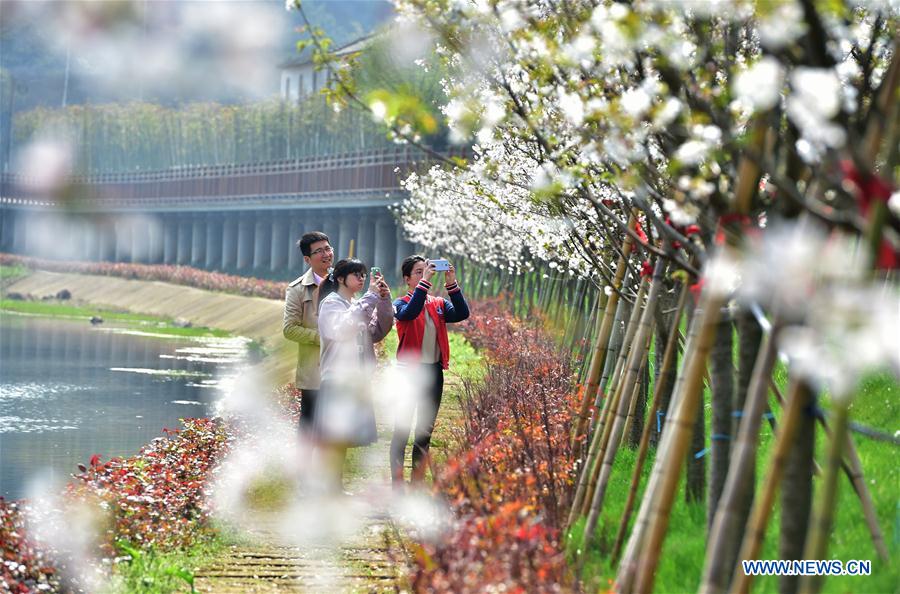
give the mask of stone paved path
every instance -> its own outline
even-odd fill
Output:
[[[231,594],[252,593],[357,593],[395,592],[404,590],[406,570],[403,562],[404,550],[398,539],[397,531],[388,516],[392,496],[388,460],[390,411],[388,402],[376,402],[379,439],[374,445],[352,452],[348,465],[348,488],[353,495],[337,502],[330,502],[331,510],[322,513],[333,517],[341,514],[341,506],[349,513],[362,514],[362,520],[355,532],[326,546],[313,544],[299,546],[290,535],[286,537],[279,518],[255,518],[245,544],[234,545],[222,555],[196,572],[196,587],[198,592]],[[308,503],[315,506],[320,504],[314,500]]]

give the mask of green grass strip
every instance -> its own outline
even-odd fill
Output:
[[[232,335],[226,331],[201,327],[181,327],[173,325],[174,321],[170,318],[88,307],[55,301],[26,301],[3,299],[0,303],[0,311],[6,312],[49,317],[83,319],[88,320],[95,316],[102,318],[106,322],[116,323],[116,327],[123,327],[165,335],[191,337],[228,337]]]

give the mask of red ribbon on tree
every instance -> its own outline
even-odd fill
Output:
[[[689,287],[689,290],[695,302],[699,300],[702,291],[705,284],[705,279],[701,277],[698,281]]]
[[[892,194],[893,189],[889,183],[878,176],[858,169],[852,160],[847,159],[840,162],[840,167],[844,177],[844,188],[853,195],[857,201],[860,211],[866,217],[875,202],[887,202]]]
[[[638,236],[642,244],[647,245],[648,243],[648,238],[646,234],[643,230],[640,222],[636,222],[635,227],[635,232]]]
[[[840,162],[840,167],[844,176],[842,185],[856,200],[860,213],[865,217],[869,217],[873,206],[878,202],[887,203],[893,192],[893,188],[887,181],[876,175],[860,170],[852,160],[848,159]],[[900,254],[887,239],[882,239],[877,251],[875,265],[876,269],[894,269],[900,267]]]
[[[752,220],[748,215],[740,213],[726,213],[719,218],[714,239],[715,245],[723,245],[725,242],[724,226],[737,223],[741,228],[748,229],[752,225]]]
[[[650,260],[645,260],[642,264],[640,273],[642,277],[648,277],[652,276],[653,272],[653,267],[649,261]]]

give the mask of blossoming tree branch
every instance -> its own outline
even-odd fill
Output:
[[[706,592],[747,591],[752,577],[736,569],[740,559],[757,559],[776,496],[782,494],[779,556],[784,559],[825,559],[840,475],[846,474],[863,511],[875,554],[887,559],[886,545],[850,432],[849,409],[860,379],[874,368],[900,374],[900,320],[896,274],[900,261],[900,163],[898,12],[892,3],[810,0],[707,2],[548,0],[396,0],[400,23],[431,43],[434,53],[417,65],[440,73],[445,98],[439,109],[452,141],[472,147],[469,160],[449,159],[404,181],[410,196],[398,213],[411,241],[515,274],[546,266],[593,283],[601,295],[572,436],[576,461],[568,522],[576,576],[591,548],[616,456],[633,426],[639,427],[631,490],[610,556],[615,564],[615,589],[624,592],[651,592],[681,475],[705,480],[704,463],[709,460],[708,543],[700,590]],[[436,127],[430,106],[405,89],[362,90],[354,83],[352,61],[331,53],[325,32],[309,27],[318,62],[337,69],[337,86],[327,94],[337,108],[355,104],[385,123],[396,141],[417,144]],[[762,421],[777,411],[776,439],[759,492],[754,482]],[[828,432],[828,453],[812,498],[816,424]],[[778,355],[788,361],[788,389],[769,402]],[[784,579],[783,591],[819,591],[819,577]],[[658,445],[647,485],[641,479],[655,423]],[[640,401],[639,386],[652,365],[655,378],[651,401]],[[706,440],[704,387],[710,390],[709,448],[691,456]],[[679,340],[683,316],[687,335]]]

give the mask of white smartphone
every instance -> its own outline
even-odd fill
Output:
[[[444,259],[433,259],[435,260],[430,260],[430,264],[434,264],[434,269],[437,271],[449,271],[450,264],[448,260]]]

